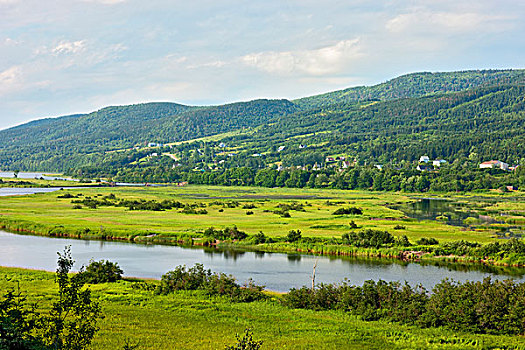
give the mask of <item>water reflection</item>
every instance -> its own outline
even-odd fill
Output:
[[[438,262],[417,264],[398,260],[368,259],[331,257],[311,255],[253,252],[209,247],[205,249],[175,246],[134,244],[121,242],[103,241],[93,241],[9,234],[0,230],[0,266],[14,266],[54,271],[56,267],[56,251],[63,251],[65,245],[70,245],[78,267],[92,260],[104,259],[118,262],[128,276],[143,278],[158,278],[178,265],[194,266],[197,262],[214,271],[233,275],[242,283],[251,278],[258,284],[266,285],[268,289],[282,292],[309,284],[313,266],[317,260],[316,279],[317,283],[340,283],[346,279],[351,283],[359,285],[368,280],[407,281],[414,286],[420,283],[428,290],[443,279],[448,278],[460,281],[477,281],[489,276],[496,279],[505,279],[510,277],[525,283],[525,269],[497,267],[481,265],[467,265]]]

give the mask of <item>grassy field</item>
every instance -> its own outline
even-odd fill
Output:
[[[422,329],[379,321],[365,322],[354,316],[338,311],[291,310],[280,305],[277,295],[271,301],[248,303],[232,303],[222,298],[211,298],[200,292],[179,292],[165,296],[158,296],[146,291],[133,289],[131,280],[91,286],[94,295],[101,303],[105,317],[99,322],[100,330],[94,340],[93,349],[121,349],[126,341],[139,344],[139,349],[220,349],[235,342],[235,333],[242,333],[247,326],[253,329],[255,339],[264,341],[262,349],[525,349],[525,338],[521,336],[500,336],[460,333],[444,329]],[[45,311],[55,297],[57,290],[52,273],[10,268],[0,268],[0,294],[11,288],[16,288],[18,280],[21,289],[28,297],[28,303],[37,302],[39,309]]]
[[[269,236],[284,236],[291,230],[301,230],[304,237],[341,237],[342,233],[349,232],[351,220],[361,229],[387,230],[395,235],[407,235],[412,242],[422,237],[433,237],[443,242],[461,239],[484,243],[496,240],[495,232],[501,225],[466,228],[448,225],[434,220],[419,221],[406,218],[403,212],[387,208],[389,204],[410,202],[416,194],[302,189],[275,189],[235,187],[186,186],[188,187],[96,188],[71,189],[52,193],[0,198],[0,223],[18,222],[37,225],[39,233],[44,234],[56,227],[62,227],[68,232],[79,232],[87,228],[93,233],[104,232],[106,236],[121,237],[151,234],[166,236],[181,234],[197,234],[209,227],[222,228],[234,225],[251,235],[260,231]],[[114,194],[118,200],[131,199],[158,200],[174,200],[189,204],[195,204],[209,212],[205,215],[181,213],[180,209],[161,211],[131,211],[125,207],[101,206],[96,209],[75,209],[71,199],[56,198],[67,193],[75,196],[82,194],[80,199],[88,197],[101,199],[110,194]],[[493,194],[498,201],[485,204],[493,211],[507,213],[509,218],[521,219],[525,202],[514,194],[501,195]],[[279,204],[301,203],[305,211],[289,211],[291,217],[286,218],[274,213]],[[363,215],[331,215],[335,210],[343,207],[357,207],[363,209]],[[477,204],[478,200],[469,200],[469,196],[456,196],[456,199]],[[238,207],[230,208],[223,204],[234,201],[239,202]],[[254,209],[242,209],[246,205],[255,205]],[[395,230],[396,225],[403,225],[405,229]],[[249,210],[254,215],[246,215]]]

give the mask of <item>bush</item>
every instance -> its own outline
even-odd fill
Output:
[[[362,214],[362,210],[359,208],[353,207],[349,207],[347,208],[340,208],[335,211],[332,215],[360,215]]]
[[[234,277],[221,273],[214,273],[210,270],[206,270],[202,264],[197,264],[193,267],[187,270],[185,266],[179,266],[162,276],[161,283],[155,291],[158,294],[166,294],[180,290],[203,290],[209,295],[229,296],[232,301],[239,302],[253,302],[251,301],[266,299],[266,295],[262,291],[264,286],[257,286],[251,280],[248,284],[241,286],[237,283]]]
[[[103,260],[99,261],[90,261],[90,264],[87,266],[84,274],[86,279],[86,282],[94,284],[103,283],[115,282],[122,279],[123,270],[115,263],[108,261]]]
[[[406,228],[405,226],[397,224],[398,225],[394,226],[394,229],[397,230],[405,230]]]
[[[437,239],[433,238],[428,238],[424,237],[416,241],[416,244],[421,245],[438,245],[439,243]]]
[[[394,237],[390,233],[386,231],[381,231],[377,230],[367,229],[368,230],[363,230],[356,233],[352,232],[343,234],[342,237],[343,244],[354,245],[352,246],[367,248],[371,247],[375,248],[379,248],[384,245],[394,243],[395,241]]]
[[[253,243],[256,244],[261,244],[266,242],[267,240],[267,238],[262,231],[259,231],[259,233],[255,234],[252,239]]]
[[[230,239],[235,240],[243,240],[249,236],[243,231],[238,230],[236,226],[232,227],[226,228],[222,230],[211,227],[204,231],[204,236],[213,238],[217,240],[226,240]]]
[[[291,230],[287,235],[286,240],[291,243],[294,242],[299,241],[302,237],[301,231],[299,230]]]
[[[239,334],[236,335],[237,343],[234,345],[225,347],[225,350],[258,350],[262,347],[263,341],[254,341],[253,338],[253,334],[250,329],[246,328],[243,337],[241,338]]]

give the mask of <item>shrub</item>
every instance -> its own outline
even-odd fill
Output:
[[[332,215],[360,215],[362,214],[362,210],[359,208],[353,207],[349,207],[347,208],[340,208],[335,211]]]
[[[155,291],[158,294],[166,294],[180,290],[203,290],[209,295],[213,295],[228,296],[232,301],[239,302],[253,302],[251,301],[266,299],[266,295],[262,291],[264,286],[257,286],[251,280],[248,284],[241,286],[237,283],[234,277],[221,273],[212,273],[211,270],[206,270],[202,264],[197,264],[193,267],[187,270],[185,266],[179,266],[162,276],[161,283]]]
[[[110,261],[100,260],[102,261],[91,261],[89,265],[87,266],[84,274],[86,279],[86,282],[94,284],[101,283],[115,282],[122,279],[123,270],[117,264]]]
[[[398,224],[392,229],[399,230],[405,230],[406,228],[405,226]]]
[[[287,235],[287,237],[286,238],[289,243],[299,241],[302,237],[301,231],[299,230],[291,230]]]
[[[252,238],[253,243],[256,244],[261,244],[266,242],[267,240],[267,238],[262,231],[259,231],[259,233],[255,234]]]
[[[354,246],[359,247],[370,248],[368,247],[379,248],[386,244],[390,244],[395,242],[394,238],[389,232],[369,229],[365,229],[356,233],[354,232],[342,234],[342,238],[343,244],[353,245]]]
[[[263,341],[254,341],[253,338],[253,333],[250,329],[246,328],[243,337],[241,338],[239,334],[236,335],[237,343],[231,346],[227,346],[226,345],[225,350],[258,350],[262,347]]]
[[[252,215],[255,213],[252,211],[248,211],[247,210],[246,215]]]
[[[428,238],[424,237],[420,239],[415,242],[419,245],[438,245],[439,243],[437,239],[433,238]]]

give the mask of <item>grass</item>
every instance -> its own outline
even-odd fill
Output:
[[[117,283],[96,285],[90,287],[102,306],[104,317],[100,322],[100,330],[94,340],[93,349],[121,349],[126,341],[139,344],[139,349],[220,349],[235,342],[235,333],[242,333],[247,326],[253,329],[255,339],[264,341],[262,349],[472,349],[525,349],[525,338],[521,336],[500,336],[460,333],[445,329],[423,329],[380,321],[376,322],[365,322],[354,316],[338,311],[291,310],[280,305],[277,296],[269,301],[244,304],[230,302],[222,298],[211,298],[200,292],[180,292],[165,296],[156,296],[149,292],[133,289],[131,281],[122,281]],[[0,294],[11,288],[16,288],[16,281],[20,282],[21,289],[28,297],[28,302],[38,302],[39,309],[45,310],[56,296],[56,289],[53,273],[10,268],[0,268]]]
[[[16,223],[37,224],[42,235],[56,226],[62,226],[71,232],[88,228],[93,232],[104,231],[107,235],[120,237],[149,232],[167,236],[179,234],[194,234],[212,226],[220,228],[236,225],[240,229],[251,235],[261,231],[270,236],[284,236],[292,229],[301,231],[304,237],[339,237],[350,230],[349,222],[353,220],[361,229],[387,230],[395,235],[407,235],[412,242],[424,237],[433,237],[443,242],[461,239],[485,243],[496,240],[493,229],[477,230],[451,226],[441,222],[429,220],[425,221],[407,220],[402,212],[387,208],[388,203],[409,202],[410,194],[352,191],[297,189],[275,189],[199,186],[188,186],[183,188],[169,187],[118,188],[92,188],[72,189],[58,192],[17,197],[3,197],[0,201],[0,224]],[[66,191],[74,195],[81,193],[85,196],[100,197],[113,193],[120,199],[175,200],[190,204],[195,203],[206,207],[207,215],[184,214],[175,209],[161,212],[145,211],[133,211],[120,207],[100,207],[96,209],[74,209],[70,199],[56,198]],[[305,211],[290,211],[291,217],[285,218],[273,213],[279,203],[299,202],[304,205]],[[331,215],[335,210],[345,206],[355,206],[363,209],[363,215]],[[502,202],[506,205],[501,209],[507,211],[514,207],[518,209],[523,208],[523,202]],[[234,209],[211,203],[237,201],[241,204]],[[247,215],[243,205],[249,203],[254,204],[253,215]],[[393,230],[396,225],[405,226],[404,230]],[[497,205],[490,208],[498,210]]]

